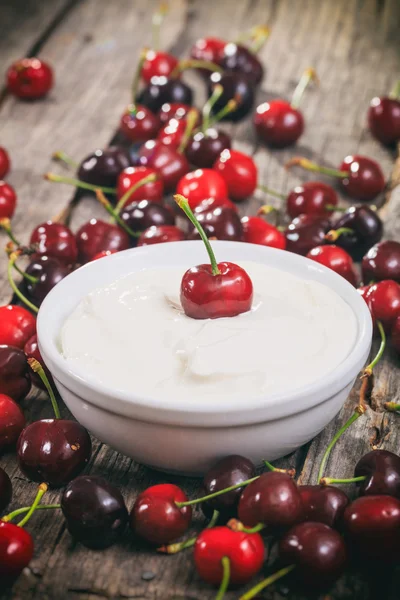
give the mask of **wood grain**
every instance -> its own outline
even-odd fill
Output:
[[[235,148],[254,153],[262,182],[284,193],[300,181],[313,178],[308,173],[284,170],[285,161],[299,153],[330,165],[338,165],[346,154],[358,152],[378,159],[388,179],[394,166],[394,155],[377,144],[365,128],[365,113],[371,96],[388,91],[399,72],[398,31],[400,20],[400,6],[397,0],[296,0],[219,0],[171,0],[169,17],[163,29],[163,46],[184,57],[194,40],[203,35],[218,35],[230,40],[255,23],[267,23],[272,29],[272,36],[260,54],[268,72],[259,92],[259,100],[280,96],[289,98],[303,69],[314,65],[322,82],[319,88],[310,88],[305,95],[303,109],[308,127],[297,148],[273,152],[255,147],[251,124],[247,121],[234,128]],[[9,149],[14,163],[10,180],[19,194],[19,204],[14,223],[16,234],[26,242],[32,227],[65,207],[74,190],[45,182],[41,176],[51,168],[61,173],[61,166],[51,164],[51,153],[61,148],[79,160],[95,148],[105,146],[112,137],[123,109],[129,100],[129,86],[139,48],[150,43],[150,19],[157,2],[122,0],[82,0],[74,4],[40,45],[40,54],[51,62],[56,71],[57,85],[46,100],[28,105],[6,96],[0,110],[0,142]],[[171,557],[156,555],[127,533],[121,543],[101,553],[91,552],[72,542],[59,513],[37,514],[28,527],[35,539],[36,551],[31,566],[1,598],[19,600],[175,599],[206,600],[214,598],[215,592],[201,583],[194,571],[190,551]],[[327,468],[328,475],[351,475],[356,461],[371,445],[399,450],[399,418],[382,411],[385,399],[400,401],[399,359],[390,351],[376,372],[375,388],[368,411],[345,435],[332,452]],[[130,459],[95,441],[90,473],[104,475],[122,489],[129,508],[139,492],[152,483],[172,480],[133,463]],[[0,22],[7,23],[0,47],[9,47],[13,54],[21,54],[34,45],[66,2],[20,3],[28,9],[23,14],[7,6],[7,15]],[[302,483],[315,481],[322,453],[338,428],[350,415],[357,400],[358,382],[340,414],[310,445],[279,463],[296,467]],[[375,574],[371,577],[350,572],[329,592],[329,598],[340,600],[379,597],[391,600],[398,598],[398,576]],[[14,494],[13,507],[30,502],[36,487],[21,477],[12,454],[1,457],[1,465],[13,476]],[[394,189],[384,210],[387,236],[400,240],[400,193]],[[30,421],[52,414],[45,395],[33,395],[23,402]],[[90,217],[103,214],[93,198],[85,196],[73,214],[74,229]],[[264,593],[264,598],[300,600],[311,597],[282,582]],[[205,94],[200,81],[191,73],[183,76],[196,90],[199,106]],[[198,481],[174,478],[192,497],[197,493]],[[253,211],[266,198],[261,193],[240,208],[243,213]],[[0,280],[0,295],[3,303],[9,299],[9,288],[3,276]],[[48,493],[48,502],[59,499],[59,491]],[[196,512],[195,529],[202,525],[201,512]],[[143,580],[144,572],[155,574],[151,581]],[[0,261],[0,273],[6,272],[3,256]],[[238,598],[238,592],[229,592],[227,599]]]

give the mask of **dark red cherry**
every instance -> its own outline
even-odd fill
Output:
[[[139,152],[140,165],[155,169],[159,174],[164,183],[165,189],[168,192],[175,191],[178,182],[190,169],[189,164],[185,156],[174,149],[165,145],[161,142],[157,140],[150,140],[143,145]]]
[[[159,118],[147,107],[139,104],[134,105],[129,105],[121,117],[120,124],[120,130],[125,137],[130,141],[136,143],[142,143],[156,136],[161,126]],[[128,164],[132,164],[131,160]],[[125,165],[124,168],[129,165]]]
[[[86,429],[76,421],[61,419],[45,419],[31,423],[21,433],[17,446],[17,455],[19,467],[25,476],[32,481],[44,482],[56,487],[64,485],[76,477],[88,463],[91,456],[91,439]]]
[[[68,265],[72,265],[76,263],[78,252],[76,239],[73,233],[67,226],[57,222],[48,221],[37,226],[32,232],[30,240],[30,245],[35,245],[36,251],[36,256],[46,256],[57,259],[58,261]]]
[[[143,90],[138,94],[137,102],[143,105],[156,114],[161,108],[164,103],[178,103],[191,105],[193,101],[193,93],[190,87],[184,83],[179,79],[173,79],[162,76],[154,76]]]
[[[299,489],[304,509],[304,520],[323,523],[331,527],[340,527],[344,511],[350,500],[343,490],[333,486],[313,485],[300,485]]]
[[[396,143],[400,140],[400,100],[388,97],[374,97],[371,102],[368,112],[368,124],[371,132],[374,137],[383,144],[388,145],[392,145]]]
[[[36,318],[27,310],[23,307],[15,305],[5,305],[0,307],[0,345],[14,346],[18,348],[22,348],[30,337],[36,333]]]
[[[219,59],[220,66],[226,71],[232,71],[246,76],[253,84],[258,85],[264,77],[264,69],[257,56],[246,47],[242,45],[234,43],[227,43],[224,47]]]
[[[339,247],[334,245],[328,245],[324,246],[318,246],[309,251],[306,256],[310,259],[331,269],[343,277],[355,287],[357,284],[357,277],[354,268],[354,264],[352,258],[346,251]]]
[[[164,145],[169,146],[175,149],[178,149],[182,141],[187,125],[186,119],[182,119],[178,120],[173,118],[160,129],[157,135],[157,140],[161,141]]]
[[[226,149],[222,151],[212,168],[221,175],[225,182],[228,190],[228,197],[237,202],[242,201],[251,196],[254,192],[257,186],[257,178],[258,174],[256,165],[252,158],[246,154],[235,150]]]
[[[317,181],[310,181],[299,185],[289,192],[286,201],[286,210],[289,216],[293,219],[302,214],[306,214],[324,216],[328,216],[332,214],[331,208],[338,204],[338,198],[334,189],[330,186],[324,183]]]
[[[260,217],[254,216],[246,216],[241,219],[243,230],[243,241],[256,244],[263,245],[280,249],[285,249],[286,245],[286,240],[284,234],[275,227]]]
[[[158,113],[158,117],[162,125],[166,124],[172,119],[180,120],[185,119],[188,113],[193,111],[197,111],[198,115],[198,119],[194,126],[200,125],[201,117],[199,111],[195,108],[189,105],[180,103],[165,103],[163,105]]]
[[[4,345],[0,345],[0,393],[10,396],[13,400],[18,401],[24,398],[29,392],[31,387],[30,370],[25,353],[20,349],[12,346]]]
[[[371,281],[378,281],[387,279],[391,279],[400,283],[400,242],[388,240],[378,243],[372,247],[365,256],[362,261],[362,274],[364,283],[368,283]]]
[[[223,51],[227,43],[219,38],[211,37],[207,37],[205,38],[201,38],[195,42],[191,49],[190,54],[191,58],[198,60],[210,62],[219,65]],[[208,78],[210,73],[208,69],[199,68],[198,71],[203,75]]]
[[[25,426],[26,421],[21,409],[11,397],[0,392],[0,452],[6,447],[15,445],[21,432]],[[1,468],[0,471],[0,512],[5,507],[1,508],[2,492],[2,479]]]
[[[11,481],[9,477],[5,471],[0,467],[0,512],[4,511],[10,502],[12,497],[12,486]],[[2,446],[1,443],[1,428],[0,431],[0,450]],[[1,418],[1,412],[0,414],[0,420]],[[0,400],[1,403],[1,397]]]
[[[313,248],[324,244],[327,231],[331,228],[329,220],[325,217],[317,215],[302,214],[295,218],[288,226],[284,234],[286,238],[286,249],[297,254],[305,255]]]
[[[0,180],[1,180],[8,174],[10,167],[11,162],[7,150],[3,147],[0,146]]]
[[[96,219],[92,219],[83,225],[78,231],[76,235],[79,257],[79,262],[85,263],[91,260],[99,252],[108,250],[113,251],[121,251],[129,248],[130,242],[128,234],[120,228],[104,221]]]
[[[142,232],[151,226],[174,225],[175,221],[175,217],[173,211],[167,207],[147,200],[141,200],[141,201],[131,203],[124,208],[120,214],[121,218],[128,227],[135,232]]]
[[[231,140],[227,133],[217,129],[210,127],[205,132],[201,131],[197,132],[189,141],[186,148],[185,153],[190,163],[199,168],[211,168],[219,157],[222,151],[231,148]]]
[[[50,382],[52,382],[52,376],[50,372],[45,365],[38,346],[37,336],[35,333],[26,343],[24,347],[24,352],[27,358],[33,358],[39,362],[43,368]],[[43,383],[38,374],[37,374],[30,368],[30,373],[32,381],[36,386],[42,389],[46,389]]]
[[[299,489],[296,484],[290,476],[284,473],[271,471],[263,474],[255,481],[247,486],[244,490],[240,499],[238,509],[238,516],[245,526],[252,527],[260,523],[264,524],[270,528],[278,529],[291,527],[302,520],[304,517],[304,509]]]
[[[191,506],[187,506],[180,508],[176,505],[176,502],[188,502],[187,496],[178,486],[171,484],[160,484],[148,488],[141,493],[136,500],[130,514],[130,524],[135,534],[153,544],[161,545],[168,544],[183,535],[190,525],[192,514],[192,510]]]
[[[283,536],[279,543],[279,556],[285,564],[296,564],[295,575],[301,582],[309,588],[315,588],[326,587],[330,585],[343,574],[347,561],[347,552],[345,542],[339,533],[325,524],[317,522],[305,522],[295,526]]]
[[[14,213],[16,207],[17,199],[15,192],[12,186],[1,180],[0,181],[0,219],[5,218],[11,219]]]
[[[140,75],[144,82],[149,83],[154,76],[162,76],[169,77],[177,66],[179,61],[175,56],[165,52],[150,49],[146,52]]]
[[[53,86],[53,73],[51,67],[45,62],[36,58],[32,57],[19,60],[11,65],[8,70],[6,77],[8,90],[15,96],[22,99],[34,100],[44,97],[50,90]]]
[[[398,561],[400,557],[400,500],[387,495],[360,496],[345,509],[343,521],[346,535],[354,551],[366,558],[388,561]]]
[[[362,457],[358,462],[355,468],[354,477],[366,476],[364,481],[358,482],[360,495],[390,495],[400,499],[400,457],[390,451],[380,450],[373,450]]]
[[[212,169],[198,169],[188,173],[181,178],[178,183],[176,189],[177,193],[183,195],[189,202],[190,207],[194,210],[202,201],[212,197],[218,200],[224,200],[228,195],[228,190],[224,179],[219,173]]]
[[[206,472],[203,481],[203,493],[200,495],[208,495],[229,487],[234,486],[255,476],[255,467],[251,460],[239,455],[230,455],[220,460]],[[244,488],[238,488],[200,504],[206,515],[210,515],[214,510],[218,510],[225,519],[237,516],[237,509],[240,497]]]
[[[215,208],[220,207],[226,207],[238,212],[237,205],[227,198],[221,199],[211,198],[207,198],[199,203],[194,209],[194,213],[197,215],[203,212],[207,212]]]
[[[241,585],[251,580],[261,569],[267,554],[262,538],[258,533],[252,534],[234,531],[228,527],[220,526],[203,530],[197,538],[194,549],[194,560],[197,571],[202,579],[208,583],[216,586],[221,583],[223,575],[222,557],[228,557],[230,565],[230,584]]]
[[[185,233],[180,229],[173,225],[165,225],[161,226],[152,226],[147,229],[143,231],[138,240],[137,245],[138,247],[141,246],[151,245],[161,243],[169,242],[182,241],[186,239]]]
[[[128,512],[123,498],[119,490],[102,477],[94,476],[79,476],[68,484],[61,498],[61,507],[69,532],[74,539],[91,549],[103,549],[109,547],[119,539],[125,529],[128,519]]]
[[[348,176],[340,179],[341,185],[349,196],[360,201],[373,201],[385,188],[385,179],[382,170],[377,162],[367,157],[359,155],[348,155],[343,161],[340,167],[340,171],[348,173]]]
[[[16,577],[28,566],[33,556],[34,550],[34,545],[31,535],[24,529],[10,522],[5,522],[0,520],[0,580],[6,585],[11,584]]]
[[[29,275],[36,278],[37,282],[32,282],[28,280],[24,280],[24,286],[29,297],[36,306],[40,306],[47,294],[64,278],[71,272],[69,266],[60,263],[57,259],[46,256],[39,256],[31,261],[25,271]]]
[[[365,205],[359,206],[351,206],[333,225],[333,229],[346,228],[352,229],[353,233],[339,236],[335,242],[335,244],[343,248],[356,260],[361,260],[365,253],[375,244],[381,240],[383,233],[383,223],[376,211]]]
[[[200,212],[196,212],[197,219],[200,223],[209,238],[214,238],[220,240],[243,241],[243,227],[238,214],[237,211],[227,207],[217,207],[211,210]],[[194,227],[188,234],[188,239],[200,239],[200,236]]]
[[[400,314],[400,284],[392,280],[384,280],[370,286],[366,294],[365,298],[370,307],[375,319],[381,322],[386,331],[389,333],[395,321]]]
[[[161,202],[163,197],[164,187],[162,179],[158,177],[157,172],[154,168],[150,168],[143,166],[136,166],[134,167],[129,167],[121,172],[118,178],[117,187],[117,199],[120,200],[130,188],[136,185],[142,180],[152,175],[157,176],[154,180],[143,184],[133,191],[127,200],[126,205],[136,201],[146,200],[152,202]]]
[[[94,185],[110,187],[115,187],[119,174],[131,165],[131,160],[128,149],[118,146],[111,146],[104,149],[98,149],[86,157],[80,164],[77,174],[79,180]]]
[[[297,109],[292,107],[290,103],[284,100],[279,99],[265,102],[257,107],[253,120],[256,131],[260,139],[269,146],[277,148],[283,148],[294,144],[302,134],[304,130],[304,120],[301,112]]]
[[[246,76],[238,73],[230,72],[221,73],[213,72],[209,78],[208,87],[208,94],[211,96],[216,85],[222,85],[223,92],[213,107],[212,113],[215,114],[225,107],[230,100],[235,100],[238,104],[237,108],[226,115],[223,119],[228,121],[237,122],[246,117],[253,109],[255,93],[254,89],[254,85],[250,82]]]
[[[392,326],[391,333],[391,339],[392,345],[396,351],[396,352],[400,354],[400,316],[398,316]]]

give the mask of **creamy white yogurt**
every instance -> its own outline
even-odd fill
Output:
[[[189,404],[192,399],[201,399],[206,403],[225,400],[253,398],[278,392],[284,393],[322,378],[337,367],[350,353],[357,335],[357,323],[351,308],[330,288],[317,282],[304,280],[283,271],[252,262],[244,262],[240,264],[246,269],[253,281],[254,297],[252,311],[235,317],[211,320],[194,320],[184,315],[179,302],[180,283],[183,273],[182,268],[160,268],[134,272],[105,287],[96,289],[84,298],[64,323],[61,333],[62,353],[71,369],[94,377],[99,382],[135,396],[179,399]]]

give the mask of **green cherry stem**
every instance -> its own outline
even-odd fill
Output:
[[[389,94],[389,98],[394,99],[398,99],[400,96],[400,80],[396,82]]]
[[[14,263],[13,267],[23,278],[32,283],[37,283],[39,280],[39,278],[33,276],[21,270],[19,266],[15,263]]]
[[[46,483],[41,483],[39,486],[37,494],[33,503],[29,510],[25,516],[17,525],[18,527],[22,527],[28,522],[32,515],[35,511],[41,500],[46,491],[47,491],[48,487]]]
[[[374,368],[378,363],[382,357],[386,346],[386,335],[382,323],[379,321],[377,321],[377,326],[381,337],[381,341],[380,346],[376,355],[374,358],[364,370],[365,375],[371,375]]]
[[[75,178],[70,178],[57,175],[53,173],[47,173],[43,176],[46,180],[57,183],[62,183],[74,186],[83,189],[89,190],[94,192],[98,189],[101,189],[104,193],[115,194],[117,192],[116,188],[107,187],[103,186],[98,186],[81,181]]]
[[[335,230],[330,230],[325,236],[325,240],[330,241],[328,242],[333,242],[337,241],[338,238],[343,235],[349,235],[354,234],[354,230],[350,228],[344,227],[342,227]]]
[[[238,107],[239,103],[236,99],[232,99],[227,102],[227,103],[219,112],[212,117],[211,117],[209,122],[209,126],[213,126],[220,121],[227,115],[234,111]]]
[[[310,83],[312,81],[318,84],[319,82],[316,72],[313,68],[307,68],[304,72],[299,81],[295,89],[292,97],[291,106],[292,108],[297,109],[299,108],[302,98],[306,89]]]
[[[261,184],[257,184],[257,188],[267,194],[282,200],[286,199],[286,195],[278,192],[277,191],[270,188]]]
[[[228,557],[224,556],[221,560],[223,571],[223,575],[219,589],[217,594],[214,600],[223,600],[224,597],[229,585],[230,577],[230,561]]]
[[[157,547],[157,551],[161,553],[171,554],[175,554],[190,547],[194,546],[198,536],[193,537],[188,539],[182,542],[172,544],[165,546],[165,545],[158,548]],[[217,523],[219,516],[219,511],[214,510],[212,517],[207,525],[206,529],[210,529],[214,527]]]
[[[368,477],[364,476],[357,476],[359,477],[347,478],[332,478],[324,477],[319,481],[320,485],[329,486],[327,485],[338,484],[343,484],[356,483],[364,481]]]
[[[296,473],[295,468],[285,469],[278,468],[274,466],[269,462],[267,460],[263,460],[263,464],[271,471],[274,472],[284,473],[290,476],[291,477],[295,477]]]
[[[9,257],[7,269],[7,274],[9,283],[15,295],[31,310],[35,313],[38,313],[39,311],[38,307],[31,303],[19,289],[15,282],[13,278],[13,274],[14,266],[18,258],[21,254],[21,252],[17,250],[17,251],[11,253]]]
[[[124,207],[131,196],[133,194],[141,187],[146,184],[157,180],[158,176],[155,172],[144,177],[138,181],[124,193],[118,201],[116,205],[114,210],[117,215],[119,215],[121,211]],[[103,191],[101,187],[96,189]]]
[[[0,518],[0,521],[9,522],[13,520],[15,518],[20,515],[25,514],[31,510],[31,507],[22,507],[18,509],[17,509],[5,516]],[[47,505],[40,505],[36,507],[35,511],[37,510],[41,510],[60,509],[62,505],[58,504],[49,504]]]
[[[69,155],[62,151],[56,151],[52,156],[53,159],[59,162],[61,162],[75,169],[77,169],[79,165],[78,164],[77,162],[72,159]]]
[[[134,237],[139,237],[139,233],[135,232],[124,222],[120,216],[116,211],[111,205],[111,204],[107,199],[104,194],[100,189],[96,189],[96,197],[99,202],[106,210],[111,216],[113,221],[118,223],[118,224],[129,236]]]
[[[152,19],[152,46],[154,50],[159,50],[160,46],[160,35],[161,27],[166,15],[169,10],[168,3],[162,2],[156,12],[154,12]]]
[[[234,485],[212,493],[202,497],[184,502],[176,502],[176,505],[180,508],[187,506],[195,505],[209,500],[222,495],[233,490],[246,486],[259,478],[259,475]]]
[[[186,117],[186,126],[181,141],[177,150],[181,154],[184,152],[189,141],[191,137],[198,117],[198,113],[196,109],[191,109],[188,113]]]
[[[211,263],[213,275],[219,275],[220,273],[216,259],[210,243],[204,230],[199,222],[195,216],[189,205],[188,199],[179,194],[173,196],[175,201],[178,205],[183,211],[192,223],[197,230],[206,247],[207,252]],[[187,503],[176,503],[179,504],[187,505]],[[194,505],[197,502],[193,502]]]
[[[243,532],[248,534],[252,534],[257,533],[265,529],[266,525],[262,523],[257,523],[254,527],[250,528],[245,527],[242,522],[235,518],[233,518],[228,521],[227,526],[231,529],[236,532]]]
[[[11,226],[11,222],[9,218],[3,218],[1,219],[0,220],[0,226],[4,231],[12,242],[17,246],[21,246],[20,242],[17,240],[12,231]]]
[[[285,164],[285,168],[288,169],[294,166],[298,166],[306,170],[323,174],[333,177],[342,179],[348,177],[349,172],[321,166],[306,158],[302,157],[294,157]]]
[[[140,52],[138,61],[132,82],[131,89],[131,101],[132,103],[128,109],[131,114],[136,114],[136,110],[135,105],[136,101],[136,97],[139,86],[142,69],[148,50],[147,48],[143,48]],[[133,109],[131,108],[133,104]]]
[[[175,78],[183,71],[192,68],[200,68],[209,70],[215,72],[222,73],[223,69],[218,65],[210,61],[191,59],[186,59],[180,61],[170,74],[170,78]]]
[[[202,119],[203,121],[201,130],[204,134],[210,126],[210,117],[212,109],[215,104],[223,93],[223,89],[222,85],[218,84],[214,88],[211,95],[206,102],[203,107],[202,112]]]
[[[46,374],[40,362],[33,358],[28,358],[28,363],[34,373],[38,375],[43,383],[49,395],[52,405],[56,420],[61,418],[61,416],[59,408],[54,392]]]
[[[253,34],[252,36],[254,40],[252,44],[248,49],[255,54],[259,52],[269,38],[271,32],[270,28],[264,25],[265,26],[256,26],[253,30]]]
[[[391,412],[395,412],[400,411],[400,405],[399,403],[391,402],[388,402],[384,403],[384,408],[387,410]]]
[[[271,575],[259,583],[250,590],[240,597],[239,600],[250,600],[254,598],[261,592],[270,585],[282,578],[295,569],[295,565],[291,565],[281,569],[275,573]]]

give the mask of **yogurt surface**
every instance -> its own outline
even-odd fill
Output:
[[[135,396],[180,400],[189,405],[193,398],[207,403],[249,399],[276,393],[285,393],[320,379],[336,368],[350,353],[357,337],[357,321],[351,309],[340,296],[323,284],[298,278],[292,274],[257,263],[242,261],[241,266],[245,268],[253,281],[254,295],[252,311],[236,317],[210,320],[197,320],[187,317],[180,306],[179,293],[183,269],[178,267],[150,269],[134,272],[104,287],[96,289],[84,298],[65,322],[61,331],[61,351],[71,370],[94,377],[97,382]]]

